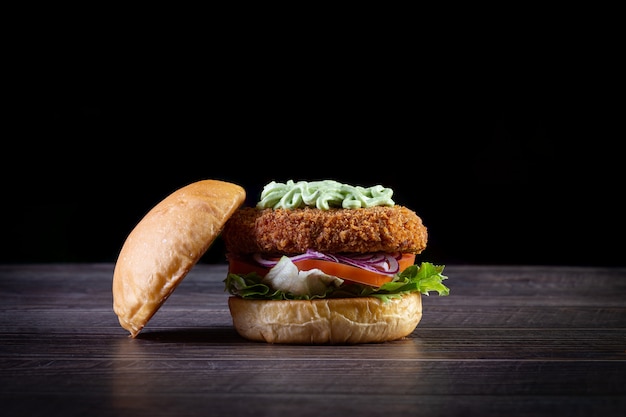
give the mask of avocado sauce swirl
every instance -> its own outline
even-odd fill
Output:
[[[347,209],[364,208],[376,206],[394,206],[395,204],[392,198],[393,190],[379,185],[368,187],[354,186],[345,184],[332,180],[325,180],[308,182],[288,180],[285,184],[273,181],[264,186],[260,199],[256,206],[260,209],[268,208],[277,209],[295,209],[308,207],[326,210],[333,208],[342,208]]]

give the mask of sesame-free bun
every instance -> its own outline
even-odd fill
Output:
[[[115,266],[112,286],[114,311],[118,317],[120,325],[130,332],[131,337],[136,337],[146,324],[194,266],[221,232],[226,222],[245,200],[245,190],[240,186],[232,183],[215,180],[203,180],[189,184],[175,191],[150,210],[129,234],[121,249]]]
[[[378,343],[400,339],[412,333],[421,319],[422,315],[421,293],[413,292],[404,295],[400,298],[393,298],[385,302],[375,297],[367,297],[301,300],[260,300],[246,299],[236,296],[229,297],[229,307],[236,331],[243,337],[253,341],[288,344],[345,344]]]

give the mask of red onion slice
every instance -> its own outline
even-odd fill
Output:
[[[362,269],[382,274],[393,275],[399,272],[399,264],[395,254],[379,253],[382,257],[382,259],[376,256],[371,259],[366,261],[347,256],[343,256],[337,255],[338,260],[343,263],[358,267]]]
[[[317,259],[346,264],[377,273],[389,275],[393,275],[399,272],[399,264],[398,260],[403,256],[400,252],[392,253],[388,253],[380,252],[368,254],[344,255],[332,255],[308,249],[305,253],[289,257],[292,262],[309,259]],[[270,268],[276,265],[278,261],[265,258],[260,253],[255,253],[252,258],[260,265]]]

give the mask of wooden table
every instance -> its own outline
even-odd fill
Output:
[[[226,265],[198,264],[136,339],[130,339],[112,311],[112,264],[49,264],[40,265],[0,265],[0,379],[2,416],[243,416],[367,416],[371,415],[590,416],[626,416],[626,268],[447,265],[444,273],[452,293],[447,297],[424,297],[424,316],[414,333],[406,339],[389,343],[351,346],[291,346],[249,342],[240,338],[233,329],[222,281],[226,272]]]

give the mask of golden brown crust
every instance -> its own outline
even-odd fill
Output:
[[[427,242],[427,229],[414,211],[402,206],[385,207],[381,206],[371,208],[322,210],[311,208],[290,210],[280,209],[259,209],[248,207],[237,210],[225,225],[222,235],[227,251],[233,253],[299,254],[311,249],[328,253],[364,253],[381,251],[386,252],[420,253],[425,249]]]
[[[150,210],[131,232],[124,243],[115,265],[112,289],[114,310],[122,327],[130,332],[132,338],[137,335],[214,241],[231,215],[245,201],[245,190],[238,185],[216,180],[203,180],[188,185],[175,191]]]
[[[345,344],[378,343],[400,339],[412,333],[422,317],[421,293],[414,292],[390,300],[386,303],[375,297],[368,297],[304,300],[251,300],[233,296],[229,297],[229,307],[236,331],[243,337],[253,341],[289,344]]]

